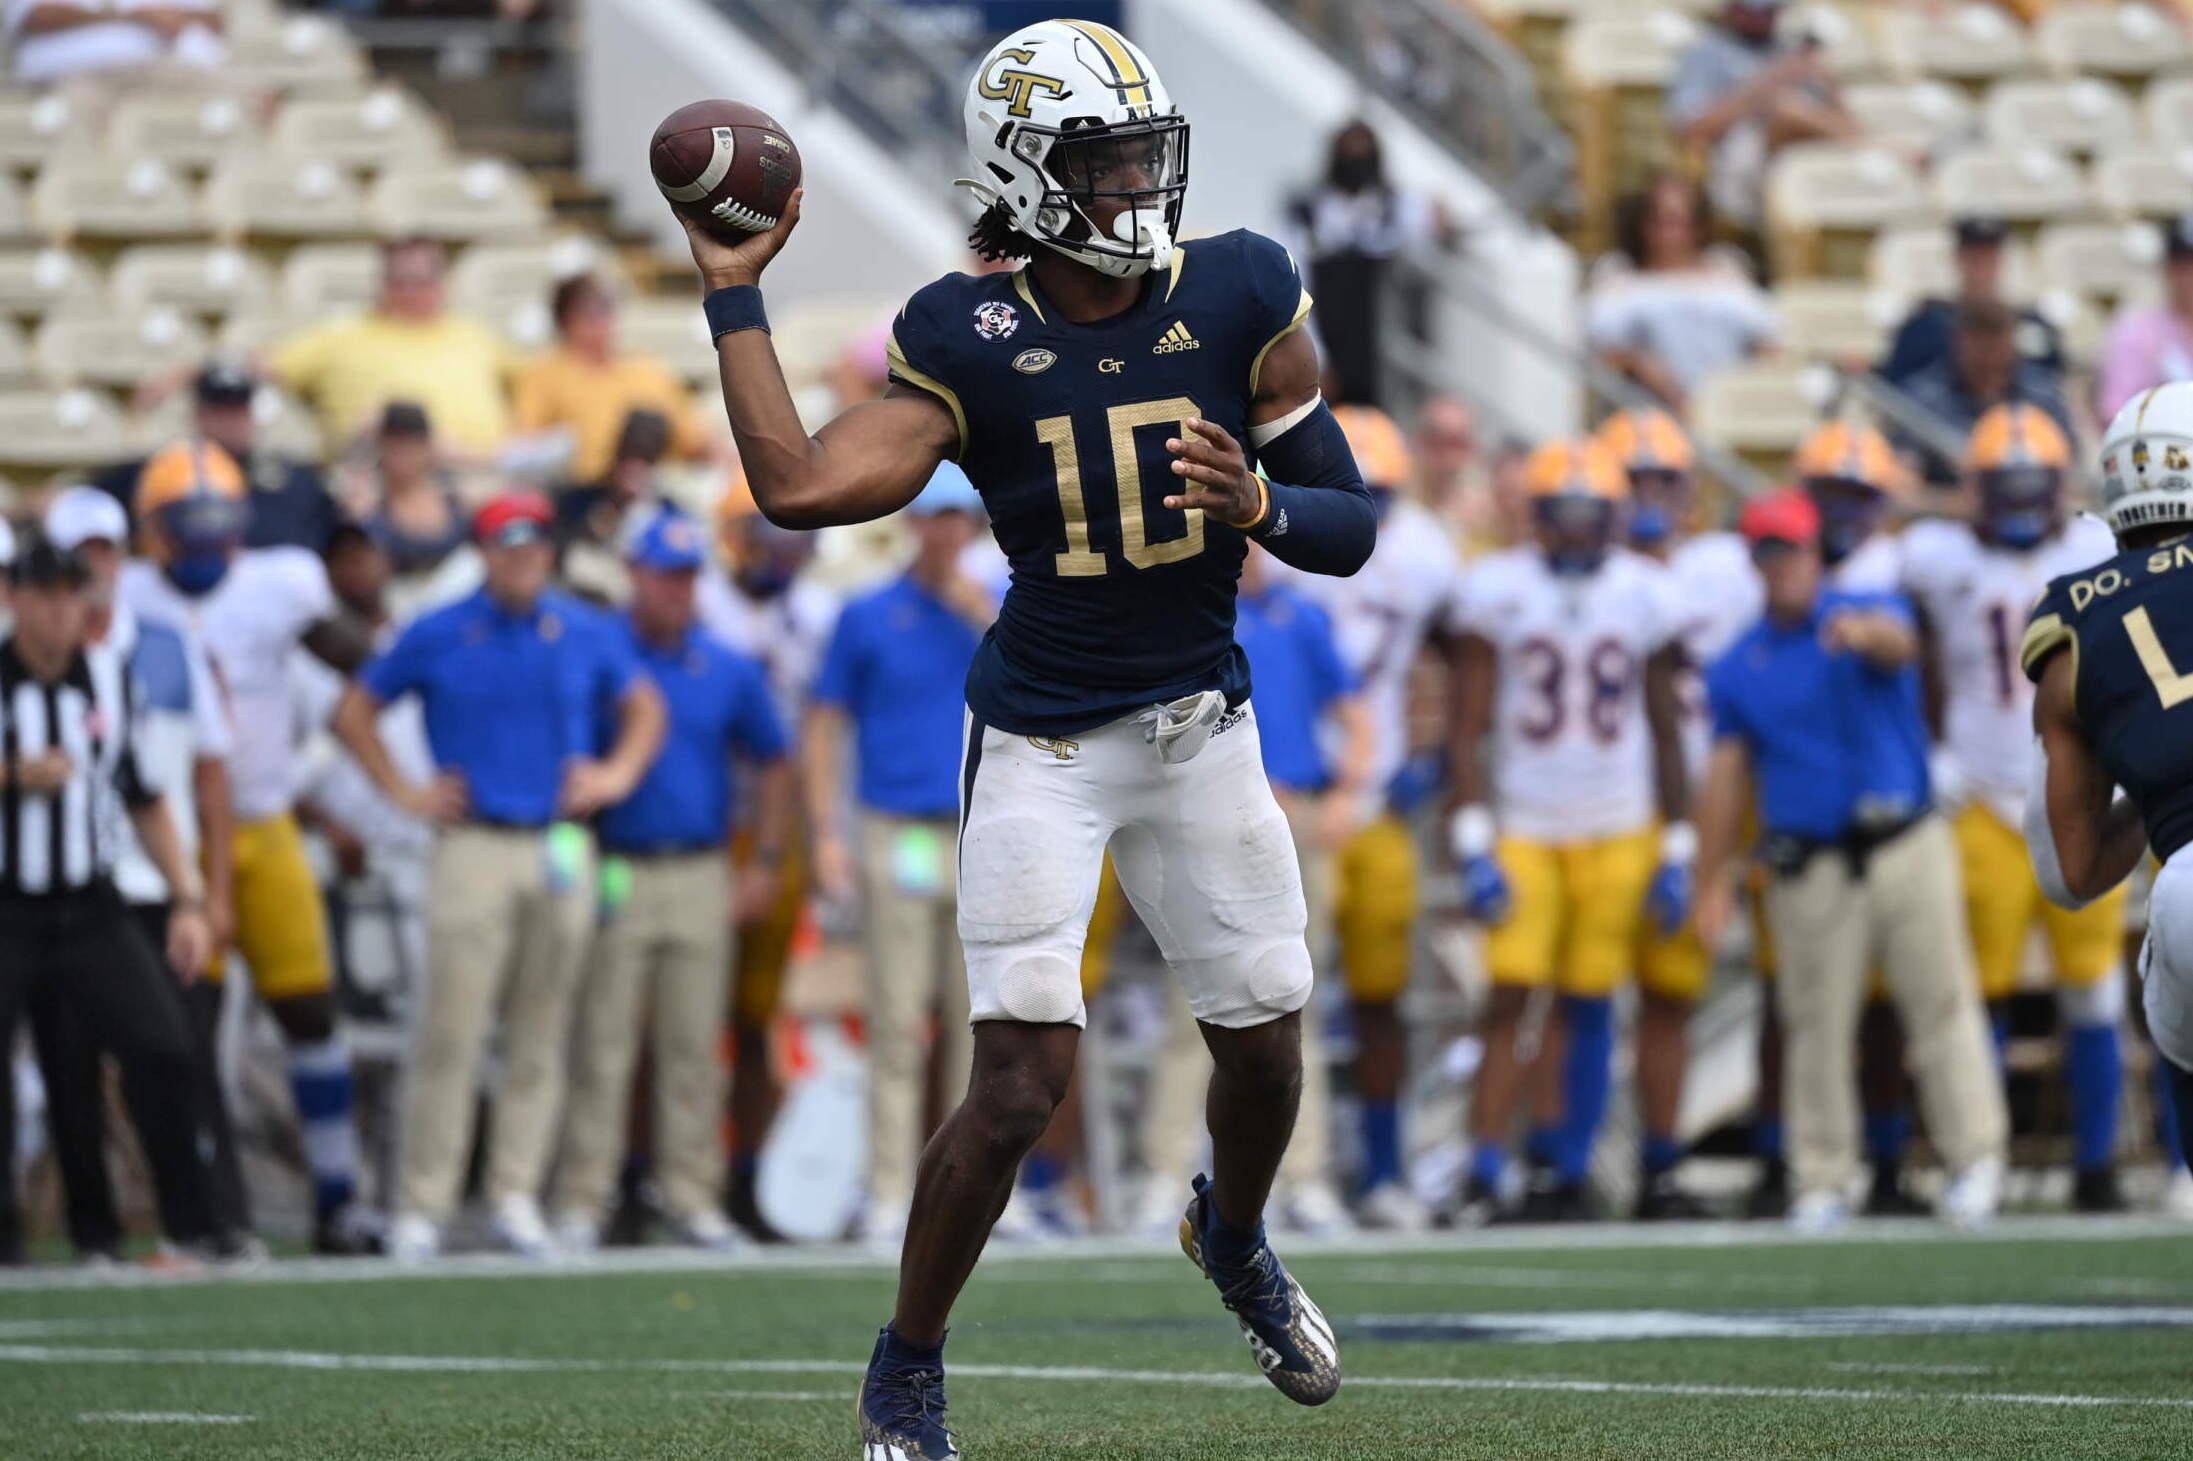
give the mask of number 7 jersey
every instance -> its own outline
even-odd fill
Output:
[[[1634,832],[1649,826],[1655,814],[1651,750],[1642,689],[1645,661],[1677,638],[1684,623],[1680,604],[1667,570],[1635,553],[1616,548],[1596,572],[1579,578],[1556,575],[1535,546],[1508,550],[1477,561],[1465,574],[1457,616],[1462,631],[1486,639],[1498,656],[1492,743],[1493,808],[1505,833],[1549,843],[1579,842]]]
[[[914,295],[894,324],[889,352],[892,380],[935,395],[951,410],[959,429],[958,459],[980,493],[1011,570],[1011,587],[969,673],[966,698],[977,719],[1017,735],[1073,735],[1167,700],[1215,687],[1236,704],[1249,693],[1247,662],[1233,641],[1234,599],[1246,537],[1200,512],[1166,508],[1161,500],[1183,485],[1163,444],[1191,416],[1223,427],[1248,455],[1248,412],[1266,354],[1305,320],[1311,302],[1285,249],[1256,233],[1237,231],[1175,247],[1169,270],[1148,276],[1139,301],[1117,315],[1084,325],[1067,321],[1025,272],[947,276]]]

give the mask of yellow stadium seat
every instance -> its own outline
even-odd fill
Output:
[[[105,393],[81,389],[0,391],[0,462],[10,467],[40,471],[92,465],[118,458],[126,448],[126,436],[120,411]]]
[[[1866,283],[1841,280],[1805,280],[1779,284],[1773,295],[1782,323],[1780,342],[1787,354],[1802,359],[1822,359],[1840,362],[1855,358],[1869,361],[1881,354],[1889,333],[1900,318],[1905,301],[1885,290]]]
[[[2040,230],[2034,245],[2040,276],[2048,289],[2116,305],[2129,299],[2145,301],[2158,291],[2163,240],[2151,224],[2113,223],[2057,223]]]
[[[695,383],[714,382],[717,378],[717,357],[702,313],[687,300],[650,298],[630,301],[623,309],[619,323],[619,337],[625,351],[660,357],[683,378]]]
[[[2002,8],[1977,0],[1965,0],[1937,11],[1912,5],[1901,6],[1884,18],[1885,42],[1891,64],[1901,72],[1950,78],[1968,82],[1983,82],[2029,73],[2035,61],[2026,30]]]
[[[2141,79],[2185,64],[2190,57],[2185,33],[2167,16],[2150,4],[2059,3],[2048,7],[2035,23],[2033,40],[2041,60],[2059,74]]]
[[[362,190],[343,170],[324,160],[300,160],[277,154],[231,158],[215,169],[205,189],[205,210],[215,230],[227,237],[306,238],[362,237],[374,231]]]
[[[1930,150],[1948,140],[1972,133],[1976,128],[1975,109],[1968,95],[1962,89],[1938,80],[1854,84],[1844,89],[1844,101],[1869,141],[1907,150]]]
[[[2193,145],[2193,77],[2157,78],[2144,92],[2141,105],[2143,120],[2150,139],[2159,144],[2184,146]]]
[[[36,317],[70,308],[95,309],[104,299],[101,278],[85,259],[62,248],[0,251],[0,315]]]
[[[158,158],[178,167],[205,170],[226,155],[258,145],[257,129],[241,100],[229,95],[201,96],[154,93],[127,97],[117,105],[108,125],[108,150],[118,156]]]
[[[2139,139],[2141,126],[2131,101],[2119,87],[2097,78],[2081,78],[2069,81],[2030,79],[1999,82],[1990,89],[1980,110],[1984,129],[1990,142],[2003,146],[2041,145],[2086,156]]]
[[[1954,241],[1948,224],[1929,224],[1884,231],[1874,239],[1868,259],[1867,280],[1895,297],[1911,302],[1926,297],[1947,298],[1956,293],[1956,277],[1953,265]],[[2014,237],[2005,243],[2004,286],[2010,298],[2026,298],[2031,290],[2034,272],[2026,245]]]
[[[124,250],[109,268],[109,286],[121,307],[134,310],[163,305],[196,314],[224,314],[261,307],[274,293],[274,272],[257,256],[232,246],[172,245],[143,245]]]
[[[2088,208],[2092,200],[2083,173],[2061,153],[2043,146],[2011,147],[1986,146],[1963,151],[1945,159],[1936,171],[1936,192],[1942,210],[1951,216],[1984,212],[2022,222],[2065,218]]]
[[[42,231],[53,236],[120,239],[159,238],[198,235],[206,231],[194,191],[176,170],[156,158],[99,157],[74,157],[53,163],[40,173],[30,195],[31,214]]]
[[[1818,422],[1832,387],[1832,377],[1824,367],[1785,361],[1748,362],[1709,376],[1692,399],[1692,426],[1698,438],[1735,451],[1758,463],[1780,462]]]
[[[369,307],[377,296],[382,268],[381,251],[376,245],[353,243],[314,243],[300,245],[290,252],[283,267],[282,294],[287,310],[299,319],[323,318]]]
[[[366,58],[341,24],[318,16],[295,16],[270,27],[249,29],[231,37],[226,71],[248,90],[278,90],[327,94],[357,85],[367,74]]]
[[[399,87],[384,86],[357,97],[320,98],[301,96],[290,99],[276,119],[273,138],[278,147],[293,154],[373,169],[425,166],[441,162],[448,152],[448,138],[441,124],[412,93]]]
[[[49,93],[37,96],[18,94],[0,95],[0,164],[12,168],[42,168],[61,156],[97,152],[98,140],[86,118],[60,93]]]
[[[2118,219],[2173,217],[2193,207],[2193,143],[2162,144],[2144,143],[2114,149],[2097,159],[2092,170],[2094,196],[2102,211]]]
[[[551,224],[547,210],[529,178],[500,159],[478,158],[425,168],[385,172],[371,189],[370,208],[381,230],[390,235],[423,235],[455,241],[537,235]]]
[[[1844,240],[1867,239],[1882,229],[1926,217],[1931,213],[1927,194],[1916,174],[1896,154],[1879,147],[1833,143],[1805,143],[1788,146],[1777,155],[1768,173],[1767,200],[1771,239],[1778,275],[1801,277],[1821,273],[1856,275],[1862,256],[1841,246]],[[1847,268],[1834,255],[1851,254]]]
[[[36,330],[32,345],[41,376],[60,385],[132,386],[162,372],[194,364],[208,354],[209,342],[203,329],[172,308],[157,308],[136,313],[108,309],[90,313],[63,313],[47,317]]]

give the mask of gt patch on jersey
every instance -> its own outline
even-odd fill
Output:
[[[1163,503],[1179,481],[1165,445],[1191,416],[1212,421],[1244,446],[1258,371],[1271,345],[1300,325],[1310,305],[1291,258],[1273,241],[1241,230],[1175,248],[1170,269],[1147,277],[1136,303],[1105,320],[1075,324],[1049,305],[1027,272],[948,276],[915,294],[894,324],[889,353],[893,380],[935,396],[951,410],[960,433],[959,460],[980,493],[1011,569],[1011,587],[969,674],[968,704],[983,722],[1018,735],[1069,737],[1160,702],[1215,687],[1236,704],[1248,694],[1247,664],[1233,641],[1234,592],[1246,539],[1235,529]],[[992,348],[1010,336],[1018,351]]]

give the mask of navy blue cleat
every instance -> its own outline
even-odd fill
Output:
[[[941,1365],[913,1366],[892,1363],[885,1356],[888,1329],[880,1335],[860,1392],[858,1411],[863,1448],[862,1461],[955,1461],[961,1454],[945,1424],[944,1374]]]
[[[1262,1239],[1246,1262],[1235,1268],[1219,1268],[1209,1257],[1208,1232],[1217,1219],[1208,1178],[1198,1174],[1193,1183],[1195,1193],[1179,1229],[1184,1252],[1217,1287],[1225,1307],[1233,1313],[1261,1371],[1281,1393],[1300,1404],[1314,1406],[1330,1400],[1340,1388],[1341,1372],[1337,1343],[1329,1322]]]

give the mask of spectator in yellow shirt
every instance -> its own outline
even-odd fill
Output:
[[[271,356],[271,371],[282,387],[312,405],[331,444],[346,442],[370,427],[391,400],[413,401],[430,412],[444,447],[453,455],[477,459],[489,458],[501,448],[511,429],[505,383],[515,361],[502,338],[481,321],[447,310],[445,280],[448,259],[443,245],[431,239],[410,238],[384,245],[382,285],[375,306],[365,313],[310,330],[283,343]]]
[[[689,460],[705,457],[710,443],[689,391],[662,360],[619,350],[616,299],[598,280],[582,275],[561,282],[550,302],[559,343],[519,374],[515,396],[516,431],[528,435],[562,429],[572,434],[573,446],[566,481],[590,485],[605,483],[610,473],[619,436],[633,411],[656,411],[671,424],[670,455]]]

